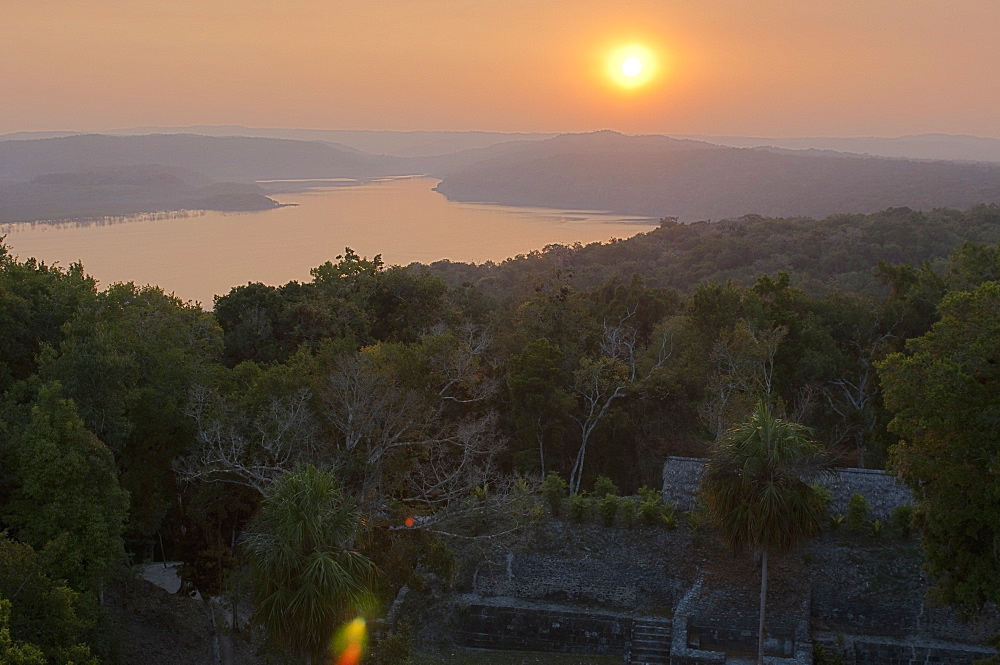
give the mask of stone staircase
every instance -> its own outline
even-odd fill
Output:
[[[671,624],[669,620],[653,618],[635,618],[633,624],[630,657],[629,662],[633,665],[670,665]]]

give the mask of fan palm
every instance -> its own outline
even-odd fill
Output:
[[[761,555],[761,579],[758,663],[763,663],[763,657],[768,554],[785,551],[818,531],[824,511],[823,501],[804,479],[820,470],[821,448],[811,438],[809,428],[775,418],[766,404],[759,404],[746,422],[728,430],[719,441],[716,452],[708,463],[701,487],[713,522],[717,526],[724,542],[734,550],[756,552]]]
[[[263,624],[270,640],[283,642],[308,663],[319,662],[326,654],[334,631],[366,597],[375,575],[374,565],[363,555],[353,550],[353,541],[361,522],[359,513],[352,502],[343,496],[333,475],[308,465],[302,470],[279,477],[266,491],[259,513],[247,535],[245,550],[253,576],[257,607],[253,618]]]

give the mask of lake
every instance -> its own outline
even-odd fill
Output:
[[[500,261],[551,244],[587,243],[629,237],[657,226],[656,221],[605,213],[451,202],[432,188],[440,181],[425,177],[387,179],[360,184],[297,181],[265,182],[264,187],[302,190],[270,195],[281,204],[295,204],[265,211],[242,213],[208,212],[166,213],[100,220],[0,225],[10,251],[22,259],[32,256],[47,263],[67,264],[79,260],[102,286],[123,281],[157,285],[183,299],[198,301],[211,308],[214,295],[227,293],[231,287],[256,281],[277,285],[293,280],[310,280],[309,270],[343,253],[345,246],[368,258],[380,253],[386,265],[432,262],[443,259],[466,262]]]

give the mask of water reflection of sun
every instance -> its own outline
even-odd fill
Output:
[[[646,46],[636,43],[631,43],[612,49],[608,56],[606,62],[606,72],[610,79],[619,86],[626,89],[633,89],[641,87],[651,82],[657,75],[659,68],[658,60],[655,53]]]

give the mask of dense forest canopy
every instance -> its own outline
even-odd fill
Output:
[[[647,286],[668,287],[688,294],[701,283],[734,280],[751,285],[760,275],[789,271],[792,285],[816,296],[835,291],[884,296],[887,284],[872,277],[880,262],[920,264],[927,261],[942,269],[947,256],[962,243],[1000,243],[1000,205],[978,205],[966,210],[940,209],[923,212],[905,208],[892,208],[866,215],[835,215],[821,219],[802,218],[772,218],[750,215],[727,221],[681,224],[669,217],[660,221],[660,228],[623,240],[570,247],[555,245],[496,264],[474,265],[444,261],[434,263],[429,268],[452,284],[471,283],[490,294],[501,295],[559,273],[571,275],[576,287],[594,288],[614,275],[640,275]]]
[[[838,463],[880,468],[895,449],[914,470],[924,462],[904,456],[897,437],[918,439],[908,396],[896,378],[925,370],[904,364],[909,353],[931,368],[949,339],[960,345],[972,335],[960,322],[974,316],[996,323],[995,284],[1000,277],[1000,208],[982,205],[965,211],[890,209],[879,213],[812,220],[747,217],[722,224],[682,225],[667,219],[653,232],[603,245],[552,247],[496,265],[388,266],[350,251],[312,270],[310,281],[236,286],[207,312],[151,286],[118,283],[100,291],[82,266],[53,267],[0,250],[0,390],[0,631],[8,627],[14,648],[39,648],[49,663],[115,661],[102,632],[101,591],[124,563],[161,556],[184,561],[183,578],[208,597],[222,592],[247,553],[242,542],[261,543],[295,516],[269,517],[259,509],[287,484],[328,487],[315,500],[328,511],[364,515],[363,529],[326,534],[344,553],[357,551],[382,574],[363,576],[385,603],[427,556],[442,557],[449,536],[472,537],[516,529],[532,512],[524,499],[553,471],[574,495],[589,490],[600,477],[627,492],[656,485],[665,455],[700,455],[763,400],[782,417],[807,425]],[[897,386],[884,398],[878,368]],[[939,431],[946,442],[952,421],[942,419]],[[991,586],[971,599],[989,599]]]

